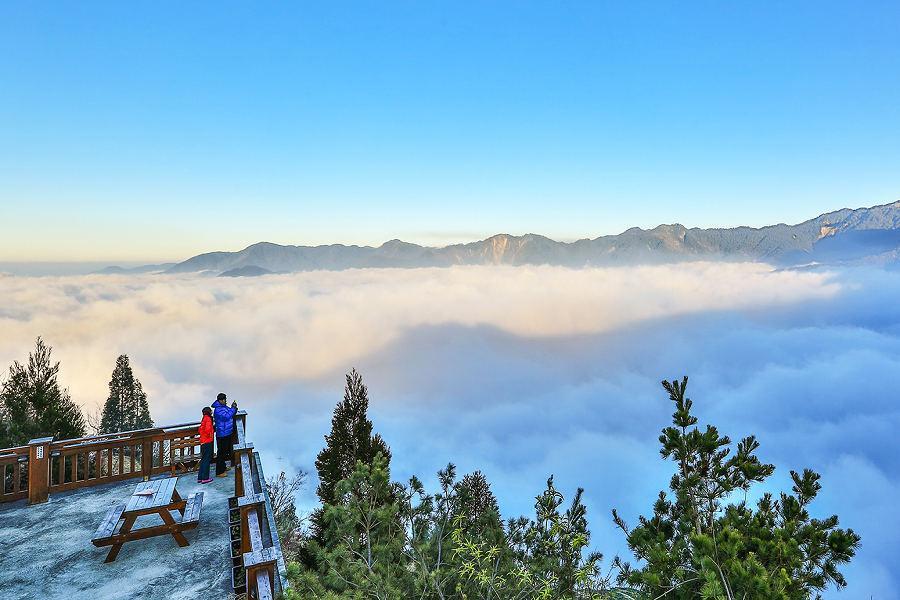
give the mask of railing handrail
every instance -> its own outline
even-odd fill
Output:
[[[96,442],[101,442],[122,440],[129,439],[140,439],[170,432],[177,429],[199,428],[200,422],[192,422],[167,426],[147,428],[118,432],[103,433],[79,438],[72,438],[56,440],[50,446],[67,446],[84,445]]]
[[[17,456],[25,455],[27,456],[29,450],[29,446],[21,446],[17,447],[12,447],[8,448],[0,449],[0,459]]]
[[[238,443],[235,447],[235,495],[238,499],[241,520],[243,564],[246,580],[248,598],[254,598],[258,600],[270,600],[274,594],[273,586],[276,580],[282,585],[279,564],[282,560],[276,532],[270,532],[272,546],[266,546],[262,535],[264,527],[268,527],[270,523],[267,514],[270,506],[266,504],[265,483],[258,462],[256,472],[253,471],[254,453],[252,444],[247,442],[243,418],[238,418],[235,423],[234,437]]]
[[[193,421],[184,423],[117,432],[102,433],[83,437],[54,440],[50,445],[55,449],[61,446],[70,447],[98,442],[117,441],[128,439],[140,439],[162,434],[174,433],[178,430],[194,428],[199,428],[200,421]],[[27,454],[29,449],[28,445],[6,448],[0,448],[0,457],[10,454]],[[237,416],[246,415],[246,411],[239,409]]]

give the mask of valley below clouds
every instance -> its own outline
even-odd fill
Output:
[[[659,457],[657,437],[673,411],[658,381],[690,375],[689,394],[702,423],[713,423],[735,440],[754,433],[761,441],[760,457],[777,467],[765,490],[789,489],[789,471],[808,467],[822,473],[823,491],[812,512],[820,518],[834,513],[862,535],[862,549],[846,572],[850,588],[830,597],[896,599],[900,588],[900,558],[895,554],[900,518],[893,505],[900,492],[900,397],[900,273],[877,269],[777,270],[764,264],[699,262],[659,266],[575,269],[556,267],[470,267],[325,271],[247,278],[219,278],[185,275],[0,276],[0,368],[25,359],[37,336],[44,338],[61,364],[60,380],[86,410],[103,402],[116,357],[126,352],[149,397],[154,420],[161,424],[191,421],[222,390],[248,411],[248,428],[270,476],[283,467],[312,470],[336,402],[342,397],[343,374],[356,366],[369,386],[371,418],[393,450],[392,476],[401,480],[416,474],[433,483],[435,472],[452,460],[463,474],[480,468],[491,481],[505,517],[533,513],[532,503],[551,473],[567,497],[584,486],[594,545],[608,557],[629,555],[609,513],[615,506],[630,523],[649,512],[658,491],[667,487],[671,469]],[[313,481],[300,498],[305,509],[315,505]]]

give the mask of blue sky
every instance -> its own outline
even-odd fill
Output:
[[[59,260],[170,260],[213,249],[238,249],[261,239],[283,243],[378,243],[394,237],[435,245],[501,233],[537,232],[565,240],[676,221],[699,226],[796,222],[834,208],[885,203],[900,198],[900,4],[887,2],[749,3],[578,2],[193,4],[161,3],[4,3],[0,17],[0,261]]]

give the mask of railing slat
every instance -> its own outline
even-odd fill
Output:
[[[257,592],[256,596],[257,600],[272,600],[273,594],[271,587],[269,574],[263,570],[257,572],[256,580],[257,584]]]

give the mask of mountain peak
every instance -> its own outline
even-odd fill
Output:
[[[280,272],[376,267],[425,267],[460,265],[560,265],[573,267],[656,263],[690,260],[759,260],[786,266],[826,260],[834,264],[874,256],[885,257],[900,256],[900,200],[888,204],[866,208],[836,210],[795,225],[781,225],[758,228],[749,227],[690,229],[679,223],[661,224],[648,231],[634,226],[619,234],[569,242],[558,242],[539,234],[529,233],[519,236],[500,232],[481,241],[436,248],[416,245],[397,239],[390,240],[377,247],[334,244],[326,246],[288,246],[261,241],[237,252],[213,252],[199,255],[171,267],[167,272],[232,271],[242,275],[258,273],[257,269]]]

